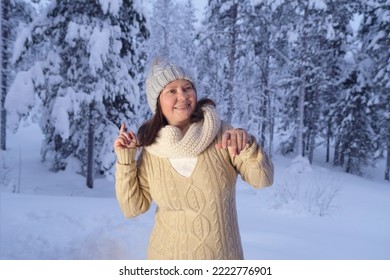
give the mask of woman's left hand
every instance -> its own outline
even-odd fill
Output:
[[[237,129],[232,129],[228,130],[223,134],[221,142],[217,143],[215,146],[219,149],[228,149],[231,156],[236,156],[240,154],[240,153],[245,147],[248,142],[248,135],[247,130],[239,128],[235,128]]]

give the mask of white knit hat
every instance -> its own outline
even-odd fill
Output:
[[[190,81],[195,87],[194,80],[190,73],[183,69],[183,68],[164,60],[159,59],[154,61],[152,65],[148,76],[146,80],[146,89],[147,101],[154,115],[156,110],[156,106],[159,95],[166,85],[173,81],[180,79],[184,79]]]

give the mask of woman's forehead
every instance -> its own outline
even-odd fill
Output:
[[[184,79],[181,79],[173,81],[168,84],[167,84],[165,88],[169,87],[173,87],[180,86],[188,84],[192,85],[193,84],[189,81]]]

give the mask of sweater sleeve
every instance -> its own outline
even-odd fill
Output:
[[[238,156],[231,158],[234,166],[241,176],[243,180],[252,186],[256,188],[261,188],[273,185],[274,167],[272,162],[265,151],[258,145],[254,136],[250,135],[251,140],[241,152]]]
[[[255,188],[261,188],[273,185],[274,172],[274,168],[273,164],[271,160],[266,153],[260,146],[253,135],[248,134],[250,138],[249,142],[239,155],[234,157],[229,154],[230,159],[233,165],[244,181]],[[231,125],[224,122],[222,126],[222,133],[229,129],[233,128]]]
[[[122,211],[127,218],[135,217],[147,211],[150,207],[152,201],[146,175],[145,168],[142,164],[142,154],[136,162],[135,158],[137,149],[117,149],[115,150],[118,160],[116,164],[115,182],[116,196]]]

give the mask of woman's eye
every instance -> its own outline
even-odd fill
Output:
[[[188,86],[184,88],[185,91],[189,91],[192,90],[192,86]]]
[[[171,95],[176,93],[176,90],[174,89],[172,89],[168,91],[167,90],[166,94]]]

